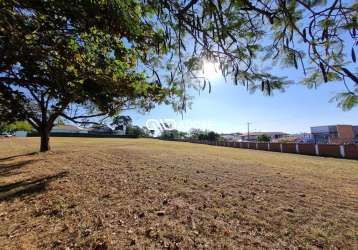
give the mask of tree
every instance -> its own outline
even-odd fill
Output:
[[[259,135],[257,138],[257,141],[262,142],[270,142],[271,138],[267,135],[265,134],[261,134],[263,135]]]
[[[217,141],[220,137],[221,136],[213,131],[210,131],[208,134],[208,140],[211,141]]]
[[[144,131],[138,126],[130,126],[132,127],[127,127],[126,131],[126,135],[132,136],[137,138],[140,137],[145,136],[144,133]]]
[[[205,131],[201,130],[202,129],[192,128],[189,133],[191,138],[197,140],[203,140],[203,134],[205,134]]]
[[[148,110],[156,103],[164,102],[167,97],[181,94],[173,87],[166,87],[149,77],[144,70],[137,70],[137,61],[145,62],[149,65],[153,56],[162,54],[163,33],[149,24],[141,18],[151,14],[151,10],[135,0],[123,1],[35,1],[0,1],[0,101],[1,119],[7,121],[26,119],[41,135],[41,151],[49,151],[49,133],[59,116],[79,124],[99,123],[106,117],[111,116],[127,108],[137,108]]]
[[[140,129],[142,129],[142,136],[145,137],[150,137],[151,135],[151,131],[145,126],[144,126]]]
[[[111,125],[114,126],[115,126],[115,130],[122,130],[124,126],[125,127],[130,127],[132,124],[132,118],[130,116],[126,116],[120,115],[121,116],[116,116],[114,117]]]
[[[175,129],[172,129],[168,130],[163,130],[160,136],[160,138],[169,140],[182,139],[187,135],[185,132],[179,131]]]

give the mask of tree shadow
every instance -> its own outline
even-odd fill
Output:
[[[4,177],[12,175],[17,174],[16,170],[20,169],[27,165],[36,161],[38,160],[24,160],[26,161],[22,161],[15,163],[8,163],[10,164],[4,163],[0,163],[0,177]],[[14,172],[15,170],[15,174]]]
[[[28,156],[34,155],[38,153],[39,152],[33,152],[29,153],[23,154],[11,156],[2,158],[0,158],[0,162],[14,159],[19,157]]]
[[[65,177],[68,173],[67,171],[63,171],[54,175],[51,175],[39,178],[34,178],[0,186],[0,202],[10,200],[17,197],[21,197],[25,195],[30,194],[39,193],[44,191],[49,183],[54,180]]]

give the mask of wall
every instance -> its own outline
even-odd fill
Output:
[[[315,155],[320,156],[341,158],[354,159],[358,159],[358,145],[356,144],[343,145],[333,144],[307,144],[285,143],[269,143],[235,142],[211,142],[207,141],[187,140],[177,140],[187,142],[213,145],[231,147],[248,149],[267,150],[276,152],[291,153],[296,153],[306,155]]]
[[[358,159],[358,146],[356,143],[355,145],[351,144],[352,145],[345,145],[344,148],[345,154],[345,158],[356,159]]]

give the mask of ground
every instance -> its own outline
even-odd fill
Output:
[[[298,249],[324,248],[329,249],[358,249],[358,161],[288,154],[146,139],[51,138],[52,151],[45,153],[36,153],[39,146],[39,138],[7,138],[0,140],[0,235],[1,249],[80,249],[84,248],[103,249],[177,249],[205,248],[210,249]]]

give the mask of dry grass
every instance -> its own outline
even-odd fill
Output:
[[[315,157],[183,143],[141,139],[114,139],[52,138],[52,152],[41,154],[30,154],[38,149],[38,138],[0,139],[0,249],[36,249],[40,248],[75,249],[85,248],[104,249],[159,249],[163,248],[200,249],[249,249],[264,248],[268,249],[323,248],[358,249],[358,161]]]

